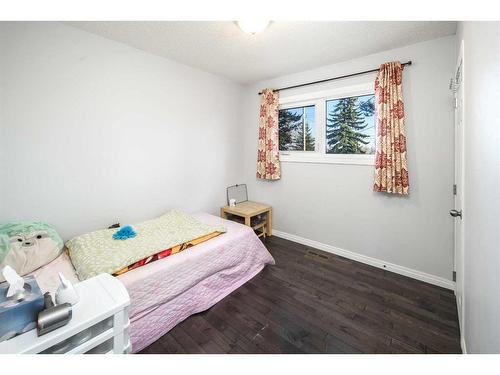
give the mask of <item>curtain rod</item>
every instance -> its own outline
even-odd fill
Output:
[[[301,84],[285,87],[272,90],[275,92],[291,89],[310,85],[322,83],[326,82],[340,79],[347,78],[359,75],[371,73],[380,71],[378,67],[377,69],[375,69],[359,72],[331,78]],[[409,62],[402,63],[403,68],[408,65],[412,65],[412,61],[407,61]],[[257,94],[262,95],[262,91]]]

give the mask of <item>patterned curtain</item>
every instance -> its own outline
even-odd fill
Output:
[[[281,175],[279,157],[279,144],[278,139],[279,135],[278,128],[278,92],[275,92],[271,89],[265,89],[262,93],[261,98],[259,122],[259,136],[258,145],[257,168],[257,178],[271,180],[279,180]]]
[[[404,119],[404,107],[402,93],[402,74],[403,68],[400,62],[390,62],[381,65],[375,83],[376,112],[378,120],[376,146],[376,161],[375,170],[374,191],[379,192],[407,195],[409,190],[409,181],[406,154],[406,141]]]

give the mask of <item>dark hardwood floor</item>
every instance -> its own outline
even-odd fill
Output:
[[[452,291],[425,283],[276,237],[266,239],[265,244],[276,260],[276,265],[267,267],[258,275],[208,310],[190,317],[140,353],[460,353],[460,337],[455,299]]]

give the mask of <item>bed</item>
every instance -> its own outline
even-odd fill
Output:
[[[116,277],[127,287],[131,300],[129,315],[131,323],[130,333],[133,352],[138,352],[161,337],[176,325],[191,315],[206,310],[259,273],[265,266],[274,264],[274,260],[262,243],[254,233],[252,228],[205,213],[200,213],[192,215],[201,222],[212,225],[222,225],[226,227],[227,232],[177,254],[145,265]],[[32,273],[37,279],[42,290],[53,292],[59,284],[57,274],[60,270],[72,281],[76,283],[78,279],[69,257],[64,253],[52,262]]]

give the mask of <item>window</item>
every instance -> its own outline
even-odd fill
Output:
[[[326,101],[326,154],[375,154],[375,148],[374,95],[364,95],[337,99]]]
[[[280,97],[279,126],[279,138],[280,160],[286,162],[305,162],[374,165],[374,160],[376,136],[375,101],[372,82],[365,84],[289,97]]]
[[[315,119],[315,105],[310,106],[282,109],[279,112],[279,151],[315,151],[316,126]]]

